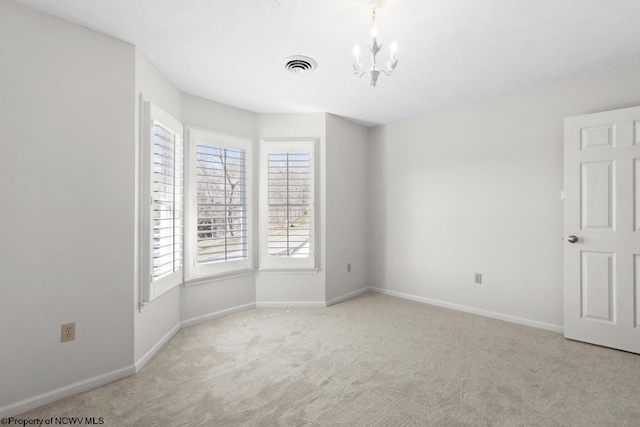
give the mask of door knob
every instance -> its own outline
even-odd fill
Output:
[[[578,237],[574,235],[571,235],[567,237],[568,242],[571,243],[575,243],[579,241]]]

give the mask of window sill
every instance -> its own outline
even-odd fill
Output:
[[[247,269],[238,270],[227,272],[196,278],[191,279],[185,282],[183,286],[188,287],[195,286],[220,281],[242,277],[253,275],[255,270],[251,268]]]
[[[314,274],[318,274],[319,270],[318,268],[262,268],[258,270],[259,275],[260,274],[287,275],[306,274],[310,275]]]
[[[167,290],[161,294],[155,297],[151,300],[146,302],[139,302],[139,312],[142,313],[150,307],[157,303],[176,291],[176,290],[180,288],[181,283],[178,283]]]

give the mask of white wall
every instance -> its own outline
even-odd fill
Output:
[[[66,393],[61,388],[86,380],[90,385],[132,373],[134,333],[132,279],[134,275],[134,102],[134,46],[4,0],[0,0],[0,185],[2,205],[0,212],[0,281],[0,406],[4,414],[61,397]],[[60,326],[68,322],[77,322],[76,341],[60,343]]]
[[[368,256],[367,222],[368,218],[367,189],[367,171],[368,133],[367,128],[328,113],[326,119],[326,162],[327,168],[326,181],[326,298],[329,302],[367,287]],[[347,272],[347,263],[351,263],[351,272]]]
[[[319,272],[310,274],[300,273],[275,274],[271,272],[264,272],[256,274],[256,301],[258,305],[281,305],[282,303],[324,306],[325,301],[326,239],[326,142],[326,122],[324,113],[306,113],[302,114],[261,114],[257,116],[257,134],[259,139],[280,138],[317,138],[319,142],[315,152],[319,157],[319,164],[317,172],[316,203],[318,218],[316,261],[319,267]]]
[[[235,278],[191,285],[182,288],[181,318],[188,325],[195,321],[205,319],[238,307],[246,307],[255,303],[256,299],[254,275],[253,274]],[[255,125],[255,114],[250,112],[183,93],[182,100],[182,119],[185,126],[193,126],[218,132],[254,139],[253,153],[254,157],[254,165],[256,165],[258,155]],[[253,206],[254,223],[252,229],[255,235],[257,231],[257,174],[254,174],[254,200],[250,201]],[[254,260],[257,260],[257,252],[254,247]]]
[[[136,228],[132,237],[135,241],[136,246],[135,251],[136,259],[133,280],[135,284],[132,290],[134,294],[135,330],[135,360],[139,369],[145,355],[151,355],[150,351],[160,342],[169,334],[176,331],[180,323],[180,292],[178,288],[141,309],[139,305],[140,295],[140,244],[139,240],[140,234],[139,226],[141,222],[139,192],[140,188],[141,124],[141,94],[148,100],[155,104],[178,120],[181,120],[181,92],[157,68],[149,59],[136,48],[135,53],[135,89],[133,101],[135,103],[136,177],[135,183],[131,183],[136,190],[135,206],[136,210]]]
[[[256,134],[256,115],[255,113],[233,107],[195,96],[183,93],[182,96],[182,110],[183,122],[185,126],[194,126],[215,131],[247,138],[255,138]]]
[[[256,303],[256,284],[265,303],[310,302],[324,305],[326,260],[325,113],[259,115],[181,93],[136,47],[5,0],[0,0],[0,27],[2,63],[0,83],[0,124],[3,129],[0,164],[3,203],[20,208],[2,210],[1,253],[3,279],[0,285],[0,409],[3,415],[14,414],[133,373],[134,364],[146,361],[177,328],[239,308],[248,308]],[[187,125],[253,138],[256,172],[258,164],[258,138],[318,137],[320,158],[317,201],[320,225],[317,253],[320,270],[319,274],[251,275],[178,288],[139,310],[139,219],[140,98],[141,94]],[[77,322],[77,340],[63,344],[59,342],[61,323]],[[363,129],[336,118],[335,127],[360,135]],[[254,174],[254,231],[257,235],[258,173]],[[342,280],[335,292],[348,289]],[[336,190],[336,201],[342,197],[342,187]],[[341,264],[350,252],[335,258]],[[257,267],[257,245],[253,247]]]
[[[514,316],[558,326],[563,324],[562,259],[562,203],[559,199],[563,184],[563,117],[640,105],[640,66],[582,80],[501,98],[442,113],[428,115],[372,129],[369,163],[370,253],[370,278],[372,286]],[[473,285],[475,272],[483,273],[483,285]]]

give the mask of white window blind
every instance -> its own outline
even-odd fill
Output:
[[[190,128],[189,132],[186,169],[187,183],[187,200],[186,209],[187,231],[185,235],[185,246],[186,264],[185,277],[187,282],[246,271],[252,269],[251,186],[252,148],[253,142],[249,139],[216,133],[202,129]]]
[[[141,186],[141,202],[140,278],[141,302],[146,303],[182,283],[183,279],[183,214],[184,210],[183,195],[183,162],[184,156],[183,125],[170,115],[152,103],[143,99],[142,104]]]
[[[242,149],[210,144],[205,142],[197,142],[196,147],[197,218],[197,253],[196,260],[197,264],[223,262],[248,259],[248,247],[246,150]]]
[[[315,208],[315,140],[287,141],[263,141],[261,143],[261,225],[260,268],[265,270],[274,269],[315,269],[316,215]]]
[[[310,243],[311,231],[310,216],[311,208],[311,152],[275,152],[268,154],[268,255],[276,257],[293,257],[304,258],[310,256]]]
[[[153,183],[152,192],[153,238],[153,281],[158,280],[174,272],[178,272],[182,266],[182,225],[183,175],[183,141],[181,136],[158,120],[153,120]]]

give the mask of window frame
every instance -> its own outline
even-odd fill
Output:
[[[212,130],[189,126],[187,130],[185,157],[185,185],[186,189],[185,210],[185,285],[201,283],[208,278],[214,279],[227,276],[234,276],[240,273],[252,271],[253,263],[253,244],[254,240],[253,223],[253,140],[247,137],[227,134]],[[213,145],[245,150],[246,156],[245,172],[246,195],[247,258],[236,260],[198,264],[197,259],[197,179],[196,154],[198,141]]]
[[[184,155],[185,149],[184,126],[175,118],[150,101],[142,97],[141,132],[142,136],[141,159],[141,236],[140,253],[141,267],[140,271],[141,295],[141,304],[148,303],[172,290],[183,283],[184,262],[184,194],[185,189],[184,172]],[[154,124],[156,120],[172,130],[175,135],[179,135],[182,139],[183,166],[182,179],[183,198],[181,208],[183,219],[181,234],[182,240],[182,264],[181,268],[157,280],[153,281],[153,194],[152,185],[154,177],[153,167],[154,145],[153,147]]]
[[[316,259],[318,226],[317,189],[317,158],[316,151],[318,143],[318,138],[297,138],[293,139],[260,139],[260,234],[259,269],[264,272],[273,271],[317,271]],[[310,227],[309,236],[309,257],[305,258],[289,257],[272,257],[268,255],[268,224],[269,220],[268,169],[269,154],[274,152],[301,153],[311,153],[310,170],[310,214],[309,223]]]

